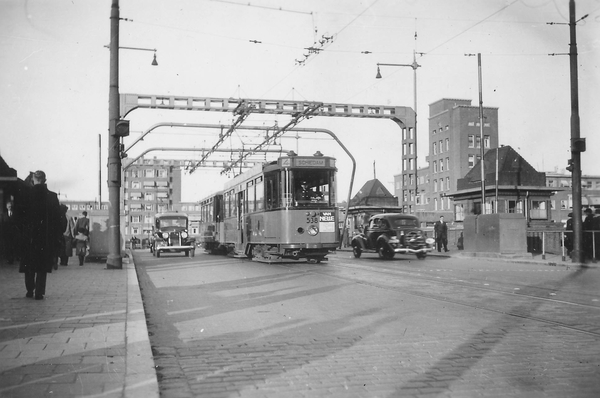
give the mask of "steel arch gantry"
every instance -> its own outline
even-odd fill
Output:
[[[222,98],[163,95],[145,95],[128,93],[120,95],[120,113],[123,118],[136,108],[223,112],[231,112],[238,115],[238,118],[228,131],[230,135],[245,119],[250,113],[285,115],[291,116],[292,120],[285,126],[277,129],[273,135],[266,138],[264,142],[250,151],[259,151],[275,137],[281,134],[287,129],[291,129],[303,119],[318,116],[387,119],[394,121],[402,130],[401,139],[402,143],[401,158],[402,181],[409,181],[411,173],[417,174],[416,154],[403,149],[412,139],[416,122],[416,113],[412,108],[400,106],[366,105],[329,103],[305,101]],[[216,149],[223,141],[225,133],[211,149]],[[234,165],[243,161],[245,157],[241,157]],[[198,164],[205,160],[204,157]]]

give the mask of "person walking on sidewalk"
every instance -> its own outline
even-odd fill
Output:
[[[448,230],[447,225],[444,221],[444,217],[441,215],[439,221],[436,222],[434,227],[437,251],[441,253],[441,248],[443,245],[444,252],[448,252],[447,244],[447,240]]]
[[[73,243],[75,236],[75,223],[72,218],[67,215],[68,208],[65,204],[60,204],[61,210],[66,220],[66,227],[63,232],[63,239],[61,248],[60,259],[60,265],[67,266],[69,258],[73,256]]]
[[[75,237],[76,245],[76,253],[79,259],[79,266],[83,266],[85,257],[87,252],[87,246],[88,238],[85,233],[86,232],[84,228],[79,228]]]
[[[20,272],[25,273],[25,283],[27,291],[26,297],[34,297],[34,291],[36,300],[42,300],[45,294],[47,273],[51,273],[53,267],[56,263],[60,248],[60,244],[65,225],[61,225],[61,212],[57,194],[48,190],[46,183],[46,176],[43,171],[39,170],[32,174],[33,186],[31,190],[25,210],[26,244],[21,262]]]
[[[86,235],[89,239],[89,225],[90,221],[87,217],[87,211],[82,211],[82,216],[78,218],[76,223],[75,226],[75,230],[77,234],[80,229],[84,229],[84,235]]]

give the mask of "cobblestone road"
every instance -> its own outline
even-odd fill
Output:
[[[366,262],[352,262],[353,268],[344,268],[345,256],[335,256],[326,265],[275,265],[204,255],[195,258],[165,257],[157,259],[140,252],[136,257],[162,397],[264,397],[299,396],[389,397],[394,396],[504,397],[509,396],[594,397],[600,394],[600,326],[596,322],[600,308],[596,305],[575,304],[577,323],[573,325],[535,319],[537,315],[548,317],[568,310],[557,306],[557,301],[515,297],[527,306],[516,305],[507,294],[494,297],[492,311],[479,293],[474,295],[467,289],[440,289],[439,280],[479,283],[482,279],[481,272],[442,272],[425,277],[428,270],[443,263],[421,262],[419,275],[386,271],[386,267],[406,264],[385,263],[376,273]],[[580,281],[597,278],[598,269],[586,273],[570,270],[544,274],[544,284],[558,291],[575,291]],[[484,276],[495,283],[504,277],[514,283],[519,279],[523,287],[541,285],[534,273],[523,273],[515,280],[521,266],[502,266],[503,272]],[[491,261],[477,265],[491,271],[501,266]],[[598,294],[589,283],[582,283],[592,297]]]

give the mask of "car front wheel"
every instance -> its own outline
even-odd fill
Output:
[[[360,247],[358,246],[353,246],[353,254],[355,258],[360,258],[362,253],[362,251]]]
[[[378,249],[378,253],[380,258],[385,259],[393,259],[395,253],[389,248],[387,244],[381,244]]]

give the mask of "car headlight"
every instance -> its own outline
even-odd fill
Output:
[[[184,231],[182,232],[181,233],[181,237],[185,239],[186,238],[188,237],[188,233]]]
[[[165,240],[169,238],[169,234],[167,232],[163,232],[162,234],[162,238],[165,239]]]

